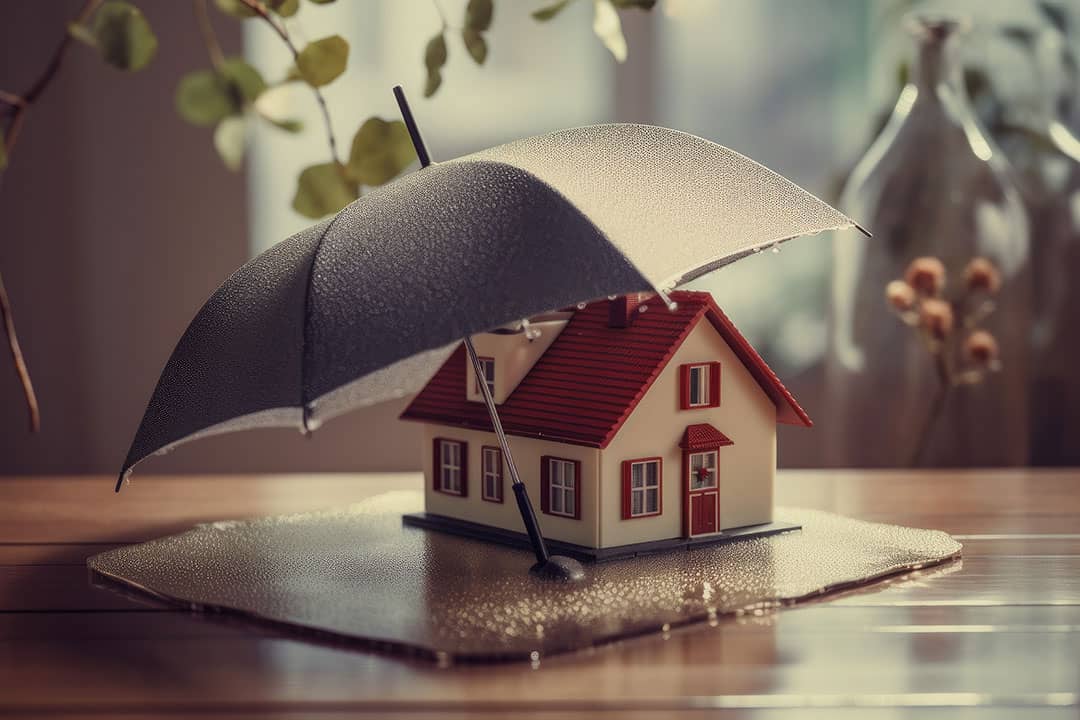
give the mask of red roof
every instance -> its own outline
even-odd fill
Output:
[[[498,410],[506,433],[601,448],[606,447],[698,321],[706,316],[776,406],[778,423],[811,426],[809,416],[706,292],[674,291],[669,295],[679,306],[670,312],[657,296],[643,303],[649,310],[636,314],[629,328],[610,328],[608,301],[594,302],[575,312],[561,333]],[[465,350],[463,345],[454,352],[400,417],[406,419],[489,431],[493,430],[484,404],[466,400]]]
[[[693,451],[711,449],[723,446],[729,446],[735,443],[709,423],[688,425],[679,447]]]

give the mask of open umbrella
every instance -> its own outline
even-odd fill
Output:
[[[146,457],[199,437],[254,427],[293,426],[306,431],[345,411],[418,391],[463,339],[476,364],[470,336],[520,321],[538,313],[613,294],[648,290],[659,293],[754,251],[796,236],[855,225],[852,220],[789,181],[740,154],[693,135],[646,125],[614,124],[576,128],[521,140],[447,162],[432,164],[400,88],[394,89],[423,168],[361,197],[334,216],[274,246],[239,269],[206,302],[180,340],[163,371],[122,468],[117,485]],[[562,576],[580,571],[550,560],[488,392],[483,392],[540,567]]]

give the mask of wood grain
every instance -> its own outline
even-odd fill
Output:
[[[622,717],[802,718],[809,707],[828,718],[1076,717],[1080,692],[1080,471],[905,472],[784,472],[778,483],[778,503],[835,511],[861,518],[948,529],[965,545],[962,561],[801,607],[621,643],[579,654],[546,659],[538,668],[519,665],[444,668],[307,641],[243,622],[170,609],[91,586],[82,560],[108,547],[185,529],[194,523],[348,504],[387,490],[420,487],[415,475],[209,476],[145,477],[115,497],[106,478],[0,478],[0,714],[66,717],[342,717],[359,715],[422,718],[486,717],[569,718],[615,713]]]

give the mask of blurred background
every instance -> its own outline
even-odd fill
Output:
[[[593,3],[581,0],[543,24],[529,16],[545,2],[497,2],[483,67],[452,42],[439,93],[423,100],[425,46],[442,21],[429,0],[341,0],[329,5],[305,4],[286,24],[298,40],[340,33],[352,44],[347,72],[323,90],[341,142],[369,115],[397,118],[390,87],[404,84],[435,159],[452,157],[518,137],[569,126],[613,121],[653,123],[691,132],[744,153],[875,227],[846,203],[877,215],[879,203],[862,202],[849,176],[904,138],[894,137],[872,149],[906,83],[914,81],[920,37],[904,29],[903,17],[913,9],[965,15],[973,22],[955,46],[957,82],[971,97],[970,115],[985,129],[999,181],[1024,205],[1023,230],[1032,239],[1017,272],[1038,275],[1040,215],[1050,203],[1072,210],[1055,243],[1075,244],[1080,198],[1069,183],[1080,154],[1071,131],[1079,128],[1075,50],[1080,11],[1076,3],[974,0],[926,3],[891,0],[661,0],[651,12],[632,9],[620,12],[629,57],[618,64],[593,32]],[[215,287],[246,259],[313,222],[290,207],[298,173],[326,148],[319,112],[309,91],[298,84],[276,99],[306,125],[304,133],[285,134],[264,123],[248,128],[249,149],[242,172],[227,171],[207,130],[186,124],[173,105],[179,78],[209,63],[190,2],[136,1],[159,39],[152,64],[137,74],[119,73],[79,46],[28,118],[0,188],[0,265],[43,411],[42,432],[29,434],[21,391],[5,350],[0,365],[0,473],[113,472],[119,467],[162,365],[193,314]],[[904,386],[895,372],[870,373],[869,396],[878,398],[877,423],[849,422],[850,409],[832,401],[827,370],[837,342],[833,327],[844,303],[875,308],[903,342],[908,329],[886,309],[882,286],[862,295],[837,296],[833,244],[845,254],[845,239],[817,236],[786,244],[780,254],[762,253],[693,283],[710,291],[816,420],[816,429],[781,428],[780,464],[790,467],[865,464],[1066,464],[1080,461],[1067,436],[1045,445],[1039,438],[1066,434],[1060,421],[1003,409],[988,421],[1025,440],[1015,454],[983,458],[977,451],[861,456],[829,440],[839,434],[856,446],[872,446],[894,433],[886,389]],[[418,427],[394,420],[405,403],[391,403],[340,418],[307,439],[293,431],[258,431],[203,440],[146,463],[143,472],[265,472],[411,469],[420,467]],[[21,89],[32,83],[80,2],[0,0],[0,89]],[[267,78],[284,76],[293,61],[266,23],[236,20],[211,8],[210,18],[226,54],[241,54]],[[1010,328],[1040,329],[1040,305],[1003,298]],[[1021,380],[1022,401],[1033,408],[1070,390]],[[1073,316],[1058,302],[1050,319],[1067,328]],[[447,16],[459,17],[465,2],[442,0]],[[918,146],[897,154],[919,160]]]

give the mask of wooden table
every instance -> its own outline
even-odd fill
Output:
[[[872,520],[944,529],[965,543],[963,562],[793,609],[616,644],[581,654],[546,659],[541,666],[437,667],[296,640],[281,633],[131,601],[90,585],[83,559],[105,549],[182,530],[197,522],[343,505],[386,490],[421,487],[417,475],[205,476],[143,477],[117,497],[109,477],[0,477],[0,715],[76,718],[211,717],[335,718],[362,715],[400,718],[503,717],[558,719],[597,714],[605,717],[888,718],[1076,718],[1080,706],[1080,471],[930,472],[783,472],[777,487],[778,503],[823,509]]]

